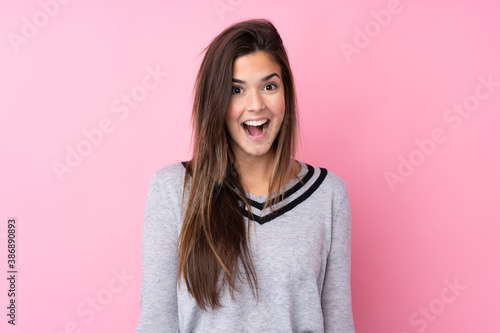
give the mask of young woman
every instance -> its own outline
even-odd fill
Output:
[[[143,223],[141,313],[136,332],[354,332],[351,304],[350,281],[350,215],[348,195],[344,181],[332,172],[294,160],[297,130],[296,102],[293,77],[283,43],[274,26],[268,20],[249,20],[230,26],[213,40],[207,49],[196,80],[193,113],[194,147],[192,160],[168,166],[155,173],[150,184]]]

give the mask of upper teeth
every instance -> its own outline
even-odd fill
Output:
[[[250,126],[260,126],[266,123],[267,121],[267,119],[262,119],[264,120],[258,120],[254,121],[250,120],[249,121],[245,121],[244,124]]]

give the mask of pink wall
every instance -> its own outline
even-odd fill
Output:
[[[285,41],[297,82],[302,134],[300,160],[336,171],[348,184],[352,208],[352,288],[355,326],[360,333],[467,332],[500,332],[498,309],[500,267],[499,263],[500,113],[500,5],[495,1],[298,1],[224,0],[194,1],[93,1],[31,0],[2,3],[0,13],[0,92],[0,216],[1,276],[7,275],[7,219],[18,218],[16,327],[7,324],[8,280],[0,278],[1,332],[134,332],[139,314],[141,224],[147,186],[154,171],[167,164],[189,158],[191,92],[202,50],[223,28],[241,19],[264,17],[273,20]]]

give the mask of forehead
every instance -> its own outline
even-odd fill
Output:
[[[254,53],[240,56],[235,59],[233,63],[233,77],[241,79],[247,78],[254,77],[258,79],[272,73],[277,73],[281,76],[281,70],[279,64],[275,62],[269,54],[265,52],[260,52]]]

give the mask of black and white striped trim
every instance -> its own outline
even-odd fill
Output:
[[[271,207],[264,208],[265,201],[268,196],[256,196],[249,193],[251,208],[251,214],[250,219],[262,225],[267,223],[291,210],[311,196],[319,187],[326,178],[328,171],[323,168],[316,168],[308,164],[301,163],[302,169],[299,173],[298,177],[289,182],[285,187],[284,197],[281,193],[276,204]],[[242,213],[245,218],[250,217],[246,206],[241,206]],[[186,166],[186,162],[182,162],[183,165]]]
[[[251,210],[252,214],[251,219],[262,225],[288,212],[311,196],[318,188],[327,176],[327,170],[323,168],[315,168],[307,164],[304,165],[307,167],[307,173],[299,180],[296,179],[289,183],[290,186],[285,187],[285,194],[280,196],[278,201],[274,206],[263,209],[266,197],[258,197],[250,195]],[[245,217],[248,217],[248,212],[247,207],[242,207],[242,212]]]

